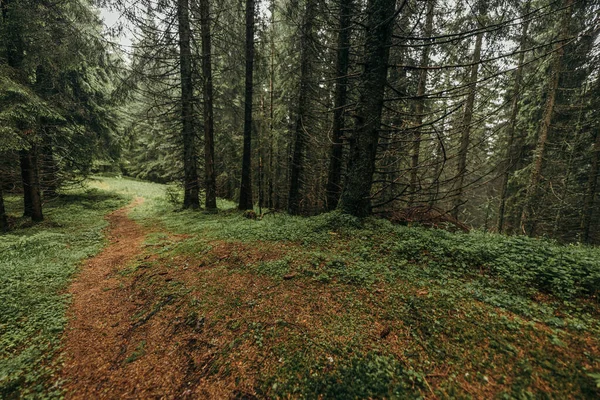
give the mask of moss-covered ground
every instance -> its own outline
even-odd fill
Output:
[[[56,357],[60,336],[66,324],[65,312],[69,300],[64,291],[70,279],[82,260],[96,254],[103,246],[105,242],[102,230],[106,225],[104,217],[107,213],[126,204],[128,200],[124,197],[110,192],[93,189],[75,189],[64,192],[59,198],[45,204],[45,222],[32,226],[28,219],[18,218],[22,213],[21,199],[10,195],[7,200],[7,213],[13,217],[16,227],[10,233],[0,236],[0,398],[30,398],[53,397],[61,394],[54,376],[56,370]]]
[[[96,252],[102,244],[102,215],[135,195],[146,199],[128,215],[148,229],[143,254],[120,270],[120,279],[140,304],[131,324],[137,328],[155,322],[161,333],[132,334],[131,340],[140,342],[123,356],[123,366],[142,364],[167,344],[185,361],[182,381],[187,383],[170,391],[174,397],[301,398],[596,398],[600,397],[600,310],[597,291],[600,287],[600,249],[578,245],[564,246],[548,241],[475,232],[466,234],[392,225],[376,218],[361,221],[334,212],[306,219],[273,212],[257,220],[247,219],[230,203],[221,200],[219,214],[180,210],[168,200],[178,197],[176,192],[165,190],[165,186],[117,178],[99,178],[89,183],[96,190],[63,198],[44,225],[17,231],[0,239],[2,320],[0,386],[4,391],[50,381],[53,365],[47,363],[46,348],[55,346],[58,332],[63,328],[65,299],[60,293],[80,259]],[[50,372],[38,373],[37,365],[46,365]],[[44,257],[37,243],[44,243]]]

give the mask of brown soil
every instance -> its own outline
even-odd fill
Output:
[[[67,399],[255,399],[264,396],[265,378],[277,375],[284,359],[297,350],[311,352],[312,358],[335,359],[337,355],[326,353],[334,344],[339,348],[355,347],[368,352],[385,348],[407,366],[412,360],[430,361],[427,348],[410,331],[419,328],[390,316],[388,312],[394,305],[393,287],[380,284],[378,288],[353,288],[322,284],[302,277],[297,268],[308,263],[298,254],[298,245],[278,242],[244,243],[218,240],[206,241],[194,236],[164,233],[162,241],[144,245],[145,236],[156,231],[143,228],[127,217],[128,211],[144,199],[136,199],[132,204],[109,215],[108,245],[103,252],[88,261],[69,289],[73,302],[68,314],[69,322],[63,340],[65,362],[62,372]],[[464,392],[475,398],[493,398],[511,385],[512,363],[495,350],[487,350],[490,342],[484,339],[472,350],[465,350],[466,359],[458,376],[453,377],[455,367],[431,358],[421,393],[424,398],[437,398],[433,390],[444,389],[451,378]],[[569,345],[565,348],[548,345],[550,330],[544,326],[531,336],[531,346],[520,346],[522,332],[506,333],[506,339],[516,342],[515,360],[524,359],[529,351],[553,352],[555,360],[575,360],[582,354],[598,354],[597,342],[591,338],[565,339]],[[292,257],[288,278],[274,279],[251,270],[258,263]],[[486,304],[473,301],[458,308],[456,320],[470,318],[463,312],[486,310]],[[401,289],[417,297],[430,297],[430,290],[405,284]],[[187,240],[197,245],[192,252],[171,251]],[[471,356],[475,361],[484,356],[492,361],[488,370],[468,361]],[[537,378],[532,387],[542,392],[553,392],[544,380]],[[473,337],[485,337],[485,329],[474,326]],[[466,377],[486,374],[486,385]],[[598,365],[584,358],[588,370],[596,370]],[[511,320],[517,317],[508,311],[496,311]],[[452,338],[439,334],[439,340],[447,345]],[[447,329],[464,329],[459,325]],[[505,374],[506,380],[495,380]]]
[[[127,396],[120,384],[125,376],[117,364],[120,349],[126,346],[127,333],[131,326],[131,317],[135,311],[135,304],[130,300],[128,288],[123,288],[117,272],[133,260],[140,254],[145,234],[144,229],[127,217],[128,210],[143,202],[143,198],[136,198],[131,204],[108,215],[109,226],[107,235],[110,241],[109,245],[99,254],[87,262],[68,290],[73,300],[68,313],[69,323],[63,336],[64,362],[62,377],[65,381],[66,398],[114,398]]]
[[[109,244],[100,254],[88,260],[68,290],[73,299],[68,314],[69,322],[63,337],[63,365],[61,376],[66,399],[192,399],[252,398],[254,376],[249,371],[246,377],[242,368],[234,377],[213,365],[222,338],[220,332],[203,330],[203,319],[195,323],[186,322],[187,308],[177,292],[177,284],[194,277],[190,272],[196,268],[182,269],[178,265],[187,265],[190,260],[167,260],[158,258],[144,242],[147,233],[155,232],[142,227],[127,217],[129,210],[144,201],[139,197],[131,205],[107,215]],[[214,254],[207,255],[208,260],[232,262],[229,258],[236,252],[234,247],[214,243]],[[166,244],[186,240],[188,236],[167,234]],[[259,257],[259,251],[251,255]]]
[[[253,398],[247,380],[212,372],[212,379],[207,379],[215,358],[214,332],[203,332],[203,319],[190,324],[182,314],[183,298],[177,291],[179,280],[178,267],[151,254],[153,250],[143,243],[146,235],[156,231],[143,228],[127,217],[128,211],[144,200],[138,197],[131,205],[107,215],[109,245],[98,255],[88,261],[67,291],[74,297],[68,313],[69,322],[63,337],[63,355],[64,363],[61,373],[66,399],[194,399]],[[168,234],[167,244],[184,240],[189,236]]]
[[[308,297],[301,283],[290,281],[275,283],[270,279],[236,271],[236,266],[280,258],[288,249],[284,246],[264,245],[259,249],[238,243],[210,241],[210,251],[195,259],[185,257],[161,258],[143,243],[148,231],[127,217],[128,211],[143,200],[138,198],[134,203],[107,216],[109,245],[98,255],[88,261],[69,289],[73,301],[68,313],[69,323],[63,338],[64,365],[61,374],[66,399],[191,399],[256,398],[255,388],[259,370],[276,370],[278,366],[267,349],[258,349],[248,327],[254,321],[275,327],[277,320],[290,320],[290,331],[306,331],[308,326],[318,326],[315,311],[329,310],[325,314],[334,314],[342,308],[325,288]],[[210,307],[197,309],[199,314],[194,321],[190,321],[189,298],[210,300]],[[256,301],[256,306],[242,312],[229,304],[234,298],[244,304]],[[185,235],[169,235],[165,243],[187,240]],[[177,289],[184,286],[196,289],[182,297]],[[198,289],[208,283],[219,291],[213,293]],[[286,339],[286,334],[273,341],[280,342]]]

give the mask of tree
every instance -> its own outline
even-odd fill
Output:
[[[212,76],[211,53],[210,14],[210,7],[209,0],[201,0],[200,5],[202,40],[202,67],[204,83],[203,86],[203,98],[204,102],[203,109],[204,116],[205,174],[205,185],[206,195],[205,206],[207,210],[214,210],[217,208],[216,201],[216,183],[214,153],[214,126],[213,103],[213,87]]]
[[[352,135],[350,142],[349,167],[347,180],[342,192],[339,208],[342,212],[363,218],[371,213],[371,190],[375,165],[383,105],[383,98],[387,75],[389,52],[393,24],[397,13],[394,9],[395,0],[369,0],[366,8],[367,20],[364,54],[364,66],[360,81],[360,96],[356,114],[356,128]],[[400,11],[407,4],[403,1]]]
[[[193,91],[191,46],[190,48],[191,33],[189,17],[189,5],[188,0],[178,0],[177,5],[178,28],[179,34],[179,50],[181,86],[181,112],[184,168],[184,200],[183,207],[195,209],[200,207],[199,198],[198,175],[197,169],[194,120],[193,107],[194,98]]]
[[[533,236],[535,228],[535,217],[533,214],[535,206],[539,193],[539,184],[541,176],[546,144],[551,126],[560,79],[562,66],[562,60],[565,54],[564,43],[568,38],[568,31],[572,10],[573,0],[565,0],[560,26],[560,40],[555,45],[554,51],[552,55],[550,74],[548,80],[548,92],[542,118],[540,122],[538,135],[530,177],[530,182],[526,191],[525,205],[522,212],[520,225],[523,232]]]
[[[596,139],[593,147],[592,160],[588,178],[588,185],[582,219],[582,223],[583,235],[582,240],[587,243],[589,243],[591,238],[591,225],[594,209],[594,205],[597,194],[597,184],[600,168],[600,133],[596,131]]]
[[[415,109],[415,125],[412,149],[411,166],[410,189],[409,207],[414,204],[416,195],[418,191],[418,174],[422,131],[423,119],[425,111],[425,98],[427,83],[429,60],[430,46],[425,45],[422,50],[417,93],[417,103]],[[433,24],[435,0],[428,0],[427,5],[425,29],[425,37],[432,37],[433,29]]]
[[[127,69],[119,95],[123,99],[122,120],[128,122],[122,128],[125,133],[124,150],[122,169],[124,174],[140,179],[163,183],[175,181],[183,182],[185,177],[181,125],[173,121],[181,122],[181,77],[178,68],[179,51],[177,47],[178,37],[171,29],[178,14],[174,11],[163,21],[157,20],[157,12],[150,3],[143,11],[143,18],[135,21],[140,33],[138,41],[134,43],[131,58],[131,66]]]
[[[336,78],[334,99],[333,122],[329,161],[328,177],[326,191],[326,206],[328,210],[332,210],[336,208],[341,192],[341,188],[343,145],[342,138],[345,125],[345,108],[347,104],[348,76],[350,49],[350,36],[351,20],[353,4],[353,0],[340,0],[339,20],[338,43],[336,66]]]
[[[254,0],[246,0],[246,57],[245,88],[244,111],[243,151],[242,170],[242,174],[239,205],[239,210],[248,210],[253,208],[252,185],[251,174],[252,128],[253,120],[252,116],[253,96],[253,75],[254,53],[254,28],[255,4]]]
[[[39,186],[38,161],[34,135],[28,135],[31,131],[22,132],[28,140],[28,146],[20,150],[19,157],[23,190],[24,216],[31,217],[33,221],[38,222],[43,220],[42,201]],[[2,11],[4,35],[7,38],[6,53],[5,57],[10,68],[20,72],[20,79],[25,83],[25,74],[20,71],[24,68],[25,48],[23,26],[19,23],[22,16],[20,13],[19,3],[12,1],[6,1],[2,6]]]
[[[468,85],[469,85],[468,94],[465,102],[463,115],[460,127],[461,133],[458,156],[457,177],[457,181],[456,185],[457,189],[452,212],[453,218],[458,219],[460,213],[460,209],[463,204],[463,198],[464,182],[467,169],[467,157],[470,144],[470,137],[472,125],[473,112],[477,90],[477,85],[479,68],[479,64],[481,60],[481,53],[483,38],[485,31],[481,21],[485,18],[486,12],[486,0],[481,0],[477,3],[478,13],[477,17],[479,30],[476,36],[472,59],[472,65],[470,71]]]
[[[514,172],[516,168],[517,158],[515,142],[516,127],[520,108],[520,103],[525,55],[525,49],[527,44],[530,19],[528,16],[531,6],[531,2],[527,1],[523,9],[523,22],[519,45],[520,53],[519,53],[512,91],[513,91],[512,98],[510,116],[507,127],[507,140],[505,160],[506,158],[506,164],[502,173],[502,179],[500,191],[500,201],[498,215],[497,229],[500,233],[504,231],[506,202],[508,195],[508,184],[510,177]]]
[[[311,70],[311,56],[310,47],[313,41],[313,26],[316,13],[317,5],[315,0],[307,0],[303,23],[300,34],[300,82],[298,102],[294,127],[294,141],[291,165],[291,172],[288,201],[288,212],[293,215],[300,213],[300,200],[302,189],[302,183],[305,158],[305,151],[307,139],[306,128],[306,122],[308,118],[308,98],[310,86],[309,82]]]
[[[23,186],[24,216],[31,217],[33,221],[42,221],[43,217],[41,199],[37,177],[37,166],[34,162],[36,139],[34,134],[37,121],[43,118],[58,118],[54,111],[49,108],[47,104],[25,85],[9,76],[13,74],[19,76],[13,68],[4,68],[0,64],[0,155],[5,156],[17,152],[20,166],[20,182]],[[8,229],[4,207],[0,211],[0,218],[3,222],[3,229]],[[5,179],[1,176],[4,171],[0,171],[0,191],[2,193]]]
[[[274,31],[275,15],[275,0],[271,0],[270,7],[271,18],[270,22],[270,38],[269,43],[270,47],[269,62],[269,139],[268,162],[268,182],[267,205],[270,209],[274,207],[274,187],[275,173],[274,169],[275,153],[275,140],[274,127],[275,109],[274,98],[275,92],[274,88],[275,74],[275,45],[274,41],[275,37]]]

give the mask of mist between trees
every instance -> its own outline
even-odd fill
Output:
[[[3,0],[0,35],[0,182],[3,192],[24,195],[24,214],[36,221],[43,220],[43,204],[57,196],[61,188],[78,182],[92,172],[111,172],[159,182],[176,182],[182,186],[181,207],[216,209],[216,196],[237,201],[240,209],[279,210],[309,216],[334,209],[357,216],[378,215],[399,222],[454,226],[506,233],[553,237],[561,241],[600,242],[600,218],[598,184],[600,148],[599,3],[592,1],[561,0],[521,1],[352,0],[214,1],[210,0],[110,1],[96,3],[74,0]],[[121,24],[106,32],[99,18],[98,5],[121,12]],[[128,32],[132,47],[119,47],[118,31]],[[9,227],[0,194],[0,228]]]

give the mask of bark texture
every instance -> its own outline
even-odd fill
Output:
[[[244,138],[243,147],[242,174],[239,204],[238,208],[241,210],[253,209],[253,202],[251,172],[251,158],[252,122],[253,88],[254,39],[255,0],[246,0],[246,48],[245,91],[244,126],[243,136]]]
[[[38,222],[43,220],[42,203],[40,191],[39,178],[37,167],[37,156],[35,146],[32,147],[32,148],[20,151],[20,163],[24,197],[24,216],[29,217],[34,221]]]
[[[332,210],[336,208],[341,192],[343,145],[342,137],[345,124],[344,117],[345,108],[347,101],[348,77],[350,42],[350,31],[353,0],[340,0],[340,6],[339,23],[338,44],[336,66],[336,78],[334,100],[334,110],[328,174],[328,178],[326,186],[326,206],[327,210]]]
[[[200,7],[201,26],[202,46],[202,50],[203,92],[204,108],[203,106],[204,126],[204,142],[205,174],[205,206],[207,210],[214,210],[217,208],[216,199],[216,183],[214,153],[214,125],[213,102],[213,89],[211,55],[210,11],[210,5],[209,0],[200,0]]]
[[[179,31],[180,63],[181,91],[181,111],[184,169],[184,203],[182,207],[196,209],[200,207],[199,196],[199,192],[195,138],[193,107],[193,93],[192,70],[191,49],[190,45],[191,35],[189,16],[189,4],[188,0],[178,0],[177,7],[178,27]]]
[[[364,53],[364,69],[360,79],[360,94],[356,117],[356,129],[351,138],[349,160],[348,176],[343,190],[338,208],[345,213],[360,217],[368,216],[371,211],[371,191],[373,180],[383,105],[384,92],[387,79],[387,73],[389,57],[389,50],[395,13],[395,0],[369,0],[367,6],[367,23]],[[402,6],[404,9],[405,1]]]
[[[312,65],[311,64],[312,59],[310,50],[310,46],[313,35],[314,21],[316,14],[317,5],[315,0],[307,0],[306,8],[302,27],[300,47],[301,54],[300,65],[300,83],[297,114],[296,118],[294,136],[294,144],[292,156],[290,186],[288,200],[288,212],[293,215],[299,214],[301,210],[301,201],[302,185],[305,157],[305,150],[307,141],[306,124],[309,108],[308,100],[309,90],[309,77]]]

